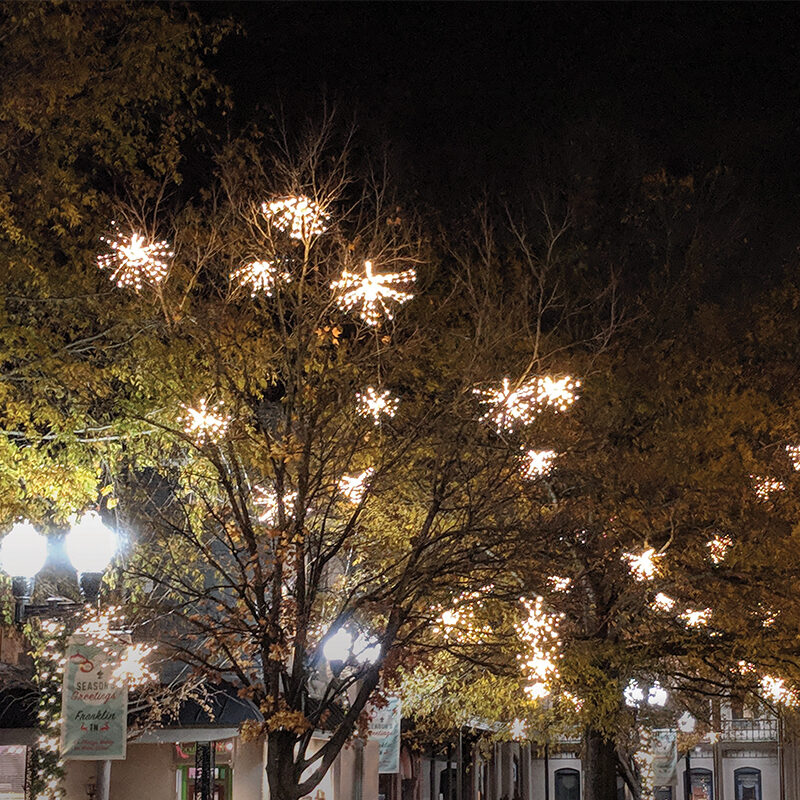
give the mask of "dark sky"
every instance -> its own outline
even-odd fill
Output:
[[[243,23],[248,37],[229,42],[217,64],[224,78],[234,89],[239,110],[246,115],[258,106],[273,110],[278,96],[290,114],[318,106],[321,95],[334,99],[345,113],[357,111],[362,127],[377,137],[387,132],[411,173],[449,187],[511,183],[525,175],[545,148],[569,149],[571,139],[596,135],[624,151],[635,149],[647,163],[661,163],[677,174],[722,163],[747,173],[767,191],[799,194],[800,150],[798,143],[800,5],[792,4],[656,3],[268,3],[206,3],[205,13],[225,13]]]

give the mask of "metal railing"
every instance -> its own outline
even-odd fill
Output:
[[[778,719],[772,719],[734,719],[722,721],[721,740],[731,742],[761,742],[778,741]]]

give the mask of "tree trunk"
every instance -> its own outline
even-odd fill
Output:
[[[599,732],[588,728],[584,734],[584,752],[583,759],[584,793],[585,800],[617,800],[617,761],[616,748],[613,740],[608,740]]]
[[[279,730],[269,732],[267,739],[267,760],[266,769],[269,787],[270,800],[295,800],[299,797],[298,788],[299,777],[295,773],[294,753],[296,738],[294,734],[286,731]]]

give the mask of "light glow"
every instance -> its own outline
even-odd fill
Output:
[[[258,518],[260,522],[273,526],[277,525],[279,520],[279,508],[278,495],[272,488],[254,487],[253,503],[257,506],[262,506],[263,510]],[[284,494],[282,501],[285,516],[288,517],[293,513],[297,497],[297,491],[289,491]]]
[[[572,579],[568,577],[552,576],[548,576],[547,581],[552,591],[559,592],[565,592],[569,590],[572,584]]]
[[[481,398],[480,402],[489,407],[481,417],[479,421],[492,423],[498,432],[510,432],[517,428],[531,423],[533,419],[546,409],[550,409],[558,413],[566,411],[577,398],[575,391],[581,384],[569,376],[556,380],[549,376],[540,376],[512,387],[510,378],[504,378],[499,388],[473,389],[473,393]]]
[[[523,477],[529,480],[544,476],[550,472],[552,468],[552,463],[558,454],[552,450],[528,450],[525,455],[525,459],[522,470]]]
[[[281,270],[272,261],[254,261],[240,267],[231,274],[231,281],[235,283],[241,288],[249,289],[251,297],[262,295],[272,297],[277,286],[282,283],[291,283],[292,275],[288,272]]]
[[[680,617],[688,627],[699,627],[707,625],[712,615],[712,609],[707,608],[700,610],[687,610],[680,615]]]
[[[356,397],[357,411],[361,416],[368,417],[372,417],[375,425],[379,425],[383,416],[394,417],[399,405],[399,399],[391,395],[389,390],[380,391],[369,385],[363,392],[357,392]]]
[[[339,307],[348,312],[355,311],[366,324],[372,326],[378,326],[383,318],[393,320],[393,313],[390,303],[401,305],[413,298],[413,293],[394,288],[397,284],[411,284],[416,278],[416,272],[412,269],[394,273],[373,274],[372,261],[364,261],[364,275],[344,270],[340,279],[331,284],[332,291],[339,293],[337,300]]]
[[[30,522],[23,521],[14,524],[10,531],[4,536],[0,545],[0,565],[9,576],[31,579],[43,568],[47,555],[47,542],[46,537],[38,532]]]
[[[564,615],[547,612],[544,607],[544,599],[540,595],[532,601],[521,597],[521,602],[528,615],[522,622],[515,625],[518,635],[526,647],[525,652],[518,656],[526,683],[524,690],[531,700],[542,699],[551,693],[553,681],[559,677],[558,661],[561,657],[561,646],[558,627]]]
[[[306,196],[288,196],[263,203],[261,208],[263,213],[273,227],[288,234],[291,238],[307,242],[314,236],[322,235],[327,229],[328,219],[318,204]]]
[[[717,534],[706,545],[708,549],[710,558],[715,565],[719,565],[725,558],[728,551],[733,546],[733,541],[732,537],[726,534]]]
[[[656,610],[666,612],[671,611],[675,605],[675,600],[662,592],[658,592],[654,598],[651,605]]]
[[[624,557],[629,563],[630,570],[636,580],[639,581],[651,580],[655,575],[656,571],[656,559],[659,557],[654,548],[650,548],[639,554],[629,553],[625,553]]]
[[[120,661],[114,668],[111,674],[111,682],[118,686],[122,687],[127,685],[129,689],[135,689],[156,681],[158,676],[147,663],[147,659],[156,649],[155,645],[138,643],[129,645],[124,651]]]
[[[760,684],[761,690],[764,696],[771,701],[777,704],[789,707],[796,707],[800,701],[800,697],[795,689],[787,686],[784,679],[768,675],[764,675],[761,679]]]
[[[795,471],[800,471],[800,445],[787,445],[785,449],[789,456],[792,462],[793,467]]]
[[[358,475],[352,476],[343,476],[340,481],[338,487],[339,493],[345,497],[351,504],[357,505],[361,503],[366,492],[368,483],[374,472],[374,468],[368,468]]]
[[[759,500],[764,501],[768,500],[774,493],[785,491],[786,487],[783,482],[775,478],[755,475],[751,475],[755,493]]]
[[[118,543],[116,534],[104,524],[99,514],[93,511],[89,511],[82,515],[80,519],[72,525],[65,539],[65,544],[68,556],[72,564],[80,574],[89,573],[104,573],[116,553]]]
[[[116,234],[113,238],[100,237],[102,241],[108,245],[110,252],[97,256],[97,265],[102,270],[112,270],[110,278],[119,288],[131,288],[139,292],[145,284],[158,285],[166,278],[169,268],[168,260],[174,256],[167,241],[147,240],[143,235],[134,232],[129,236],[116,232],[117,223],[111,222]]]
[[[186,433],[194,438],[196,444],[201,446],[208,442],[218,441],[224,436],[231,422],[231,417],[222,410],[223,405],[222,401],[210,407],[204,397],[194,409],[183,404],[184,414],[184,429]]]

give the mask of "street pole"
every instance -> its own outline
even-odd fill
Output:
[[[549,745],[545,742],[544,749],[544,786],[545,800],[550,800],[549,781]]]
[[[692,795],[691,784],[691,769],[690,752],[688,748],[685,757],[685,771],[684,775],[685,791],[685,800],[692,800],[691,793]]]
[[[96,787],[95,800],[109,800],[110,796],[111,760],[100,760],[96,762]]]

